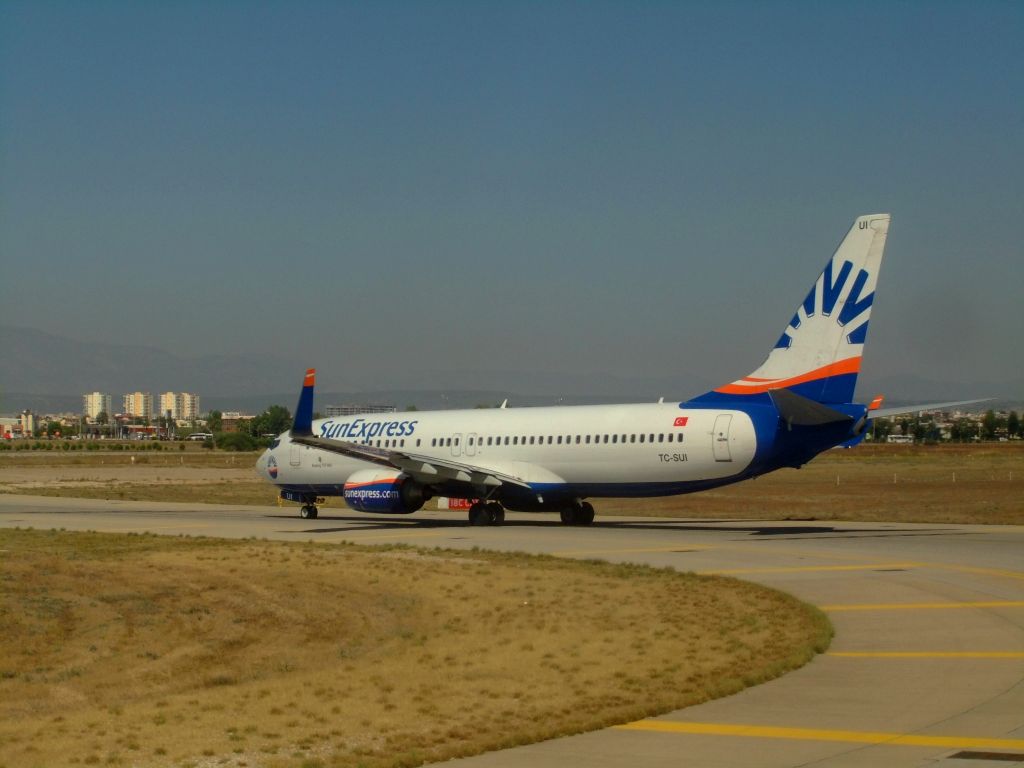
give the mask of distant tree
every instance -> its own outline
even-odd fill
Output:
[[[893,430],[893,423],[891,419],[883,418],[872,420],[872,439],[884,442]]]
[[[97,424],[101,425],[105,425],[109,423],[110,419],[106,411],[100,411],[97,415],[95,420]]]
[[[208,413],[206,420],[207,422],[207,430],[212,433],[216,433],[222,431],[223,424],[222,421],[222,413],[218,410],[213,410]]]
[[[223,450],[236,451],[251,451],[256,450],[257,446],[256,441],[248,434],[242,432],[226,433],[223,432],[216,435],[216,443],[217,447]]]
[[[1020,435],[1021,431],[1021,423],[1018,415],[1016,411],[1010,411],[1007,421],[1007,426],[1008,436],[1012,437]]]
[[[241,422],[239,426],[239,431],[244,431],[257,438],[263,435],[276,435],[288,429],[292,423],[292,416],[288,409],[279,405],[273,405],[244,424],[244,430]]]
[[[492,405],[484,403],[479,403],[474,406],[475,409],[489,409],[493,407]]]
[[[408,412],[415,412],[419,410],[417,406],[413,404],[410,404],[405,407],[405,411]]]
[[[992,409],[989,409],[985,414],[982,420],[981,429],[981,435],[984,440],[994,440],[996,435],[997,421],[996,415]]]
[[[279,405],[272,405],[255,419],[259,428],[258,432],[253,431],[255,435],[270,434],[276,435],[286,430],[291,426],[293,420],[290,412],[286,407]]]

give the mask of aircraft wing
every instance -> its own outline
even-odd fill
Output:
[[[425,483],[434,483],[446,481],[464,482],[477,487],[494,487],[507,484],[530,490],[529,484],[522,478],[496,468],[390,449],[385,449],[339,440],[292,434],[292,442],[400,470]]]
[[[957,406],[990,401],[995,398],[983,398],[969,400],[932,403],[876,409],[869,411],[870,418],[881,418],[920,411],[935,410]]]

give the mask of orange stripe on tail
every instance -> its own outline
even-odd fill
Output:
[[[745,378],[719,388],[714,391],[725,394],[739,394],[743,395],[763,393],[773,389],[785,388],[808,382],[845,374],[854,374],[859,373],[861,357],[854,357],[827,365],[815,370],[795,377],[774,380]],[[742,382],[753,382],[748,385]]]

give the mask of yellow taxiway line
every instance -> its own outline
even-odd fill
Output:
[[[891,604],[861,604],[827,605],[817,606],[822,610],[830,612],[859,611],[917,610],[930,610],[980,608],[1024,607],[1024,601],[978,601],[972,602],[899,603]]]
[[[753,568],[725,569],[708,570],[697,572],[705,575],[733,575],[786,573],[846,571],[902,569],[910,569],[920,567],[920,563],[877,563],[873,564],[863,564],[808,566],[773,567]]]
[[[936,747],[951,749],[993,749],[1024,750],[1024,739],[1012,739],[960,736],[935,736],[886,732],[856,731],[765,726],[738,724],[643,720],[612,727],[617,729],[669,733],[726,736],[794,740],[896,745],[901,746]]]
[[[1024,651],[957,651],[953,652],[939,651],[910,651],[904,652],[870,651],[851,652],[829,651],[825,655],[834,657],[855,658],[882,658],[907,659],[1024,659]]]
[[[717,548],[709,545],[691,545],[683,543],[670,546],[651,547],[643,548],[613,548],[582,550],[567,550],[551,552],[551,556],[562,557],[573,557],[606,554],[664,553],[696,551],[703,551]]]

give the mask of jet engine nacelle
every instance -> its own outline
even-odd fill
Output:
[[[343,494],[346,504],[353,509],[364,512],[396,514],[407,514],[415,512],[422,507],[428,496],[423,487],[409,476],[392,470],[371,470],[358,470],[345,481]]]

